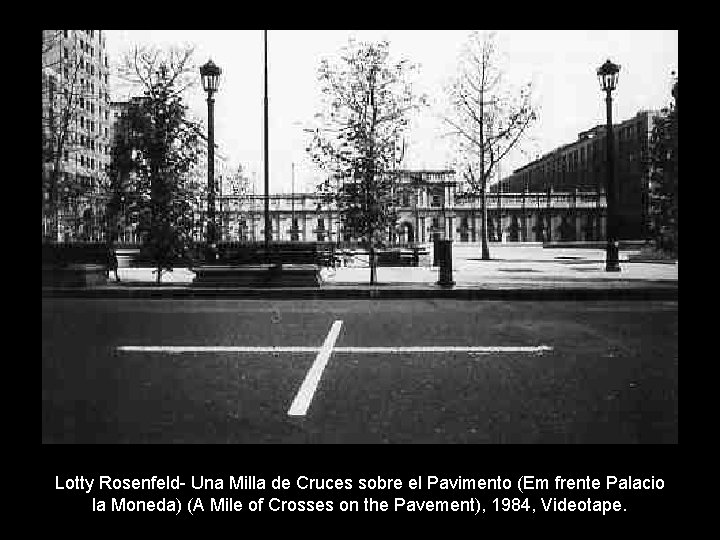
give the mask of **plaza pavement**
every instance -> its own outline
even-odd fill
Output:
[[[454,244],[453,248],[453,287],[437,285],[439,268],[432,266],[432,245],[428,245],[430,254],[421,258],[419,267],[381,267],[377,269],[377,285],[370,286],[367,258],[357,257],[346,261],[347,266],[322,269],[320,289],[296,289],[278,288],[268,289],[228,288],[199,290],[191,285],[195,274],[187,268],[177,268],[171,272],[163,272],[160,287],[156,285],[154,268],[119,267],[120,284],[110,280],[108,284],[84,289],[89,295],[132,296],[152,295],[179,296],[262,296],[265,290],[270,297],[306,297],[312,290],[311,297],[355,297],[359,296],[382,297],[436,296],[441,297],[503,297],[531,295],[553,298],[569,294],[578,298],[612,292],[613,297],[623,293],[639,298],[677,299],[678,268],[677,261],[634,261],[640,250],[620,250],[621,272],[605,272],[605,250],[582,248],[545,248],[540,244],[490,244],[491,260],[482,261],[479,244]],[[49,288],[43,288],[44,294],[54,294]]]

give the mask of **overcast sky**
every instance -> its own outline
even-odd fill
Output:
[[[516,154],[502,166],[501,174],[505,176],[537,155],[574,140],[579,132],[605,121],[605,108],[595,71],[608,58],[621,65],[618,88],[614,93],[614,121],[623,121],[641,110],[659,108],[669,103],[671,71],[678,71],[678,31],[584,31],[497,31],[498,44],[506,59],[508,80],[518,85],[531,79],[535,86],[535,100],[540,109],[539,118],[525,147],[526,155]],[[359,40],[389,39],[392,57],[404,57],[420,65],[418,87],[437,103],[441,103],[444,85],[455,72],[458,55],[470,32],[456,30],[390,31],[270,30],[268,34],[270,152],[270,192],[291,191],[291,166],[295,162],[295,190],[308,189],[316,174],[305,155],[305,137],[302,128],[311,124],[318,102],[317,68],[322,57],[336,54],[352,35]],[[166,45],[185,42],[196,45],[195,61],[199,66],[210,58],[224,70],[215,104],[216,139],[234,166],[239,163],[257,174],[258,192],[262,193],[263,139],[263,50],[262,31],[187,31],[111,30],[106,32],[108,52],[115,60],[133,44]],[[446,130],[434,109],[429,109],[414,121],[406,163],[407,168],[443,169],[452,159],[447,140],[441,136]],[[207,106],[199,84],[188,100],[194,115],[206,120]]]

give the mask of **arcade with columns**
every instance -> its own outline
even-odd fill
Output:
[[[543,242],[604,240],[606,203],[604,191],[548,192],[488,193],[486,197],[487,211],[487,234],[489,242]],[[439,239],[451,239],[457,242],[481,242],[482,199],[478,196],[473,197],[463,196],[453,170],[396,170],[398,195],[400,201],[399,216],[396,228],[387,231],[387,244],[424,243]],[[343,228],[341,217],[333,205],[319,204],[320,196],[310,193],[270,195],[270,217],[273,241],[305,242],[316,241],[342,243],[361,241]],[[264,195],[238,197],[221,195],[216,198],[216,215],[221,241],[261,241],[264,237]],[[197,241],[203,240],[202,231],[196,231]]]

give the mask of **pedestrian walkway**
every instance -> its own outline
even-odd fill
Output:
[[[535,283],[550,282],[601,282],[606,283],[639,281],[678,282],[678,265],[665,262],[636,262],[627,260],[636,252],[620,252],[621,272],[605,272],[605,251],[594,249],[544,249],[540,246],[491,246],[491,260],[482,261],[478,246],[461,246],[454,249],[453,266],[453,278],[456,285],[465,287],[478,285],[504,283],[530,286]],[[427,256],[418,267],[378,267],[377,277],[378,283],[431,285],[438,281],[438,268],[432,266],[431,256]],[[366,260],[358,258],[351,267],[324,268],[320,271],[324,286],[346,284],[369,284],[370,271]],[[156,279],[155,268],[120,268],[118,273],[123,283],[154,283]],[[171,272],[163,271],[160,282],[168,284],[190,284],[196,275],[188,268],[177,268]]]
[[[439,269],[432,266],[432,255],[422,258],[418,267],[378,267],[377,283],[370,286],[370,271],[366,261],[355,259],[354,265],[321,269],[321,286],[312,289],[288,288],[259,289],[222,287],[199,290],[191,285],[196,274],[185,267],[163,272],[160,286],[156,284],[156,270],[151,268],[120,268],[118,272],[121,282],[93,287],[89,292],[96,295],[107,293],[112,296],[133,295],[138,296],[147,295],[260,297],[265,295],[275,298],[284,296],[315,297],[455,297],[461,298],[508,297],[601,297],[605,292],[617,296],[625,292],[634,297],[677,298],[678,266],[674,261],[635,262],[628,259],[638,252],[620,251],[621,272],[605,272],[605,250],[573,248],[544,248],[540,245],[490,245],[491,260],[482,260],[479,245],[456,245],[453,251],[453,286],[438,285]]]

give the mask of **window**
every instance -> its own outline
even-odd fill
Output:
[[[324,219],[322,218],[318,218],[317,221],[317,228],[320,230],[324,230]]]
[[[105,84],[108,84],[108,76],[106,73],[104,77],[105,81]]]
[[[81,109],[82,109],[86,108],[84,106],[84,98],[80,98],[80,100],[79,104]]]
[[[81,117],[80,120],[80,127],[83,128],[85,127],[85,122],[84,117]]]
[[[104,131],[105,137],[108,137],[108,128],[105,128]]]
[[[69,158],[69,152],[68,150],[64,150],[64,161],[66,161],[67,162]]]
[[[67,60],[69,59],[69,52],[67,47],[64,47],[64,59]]]
[[[84,166],[85,160],[84,161],[84,156],[82,155],[80,155],[80,165],[83,166]]]
[[[89,160],[91,161],[91,169],[95,170],[95,160],[93,159]]]
[[[84,135],[81,135],[80,138],[80,142],[81,146],[85,146],[85,139]]]
[[[64,30],[63,33],[64,31],[64,37],[67,38],[68,38],[68,30]]]
[[[85,51],[85,44],[83,40],[81,38],[80,42],[80,46],[81,50]]]

